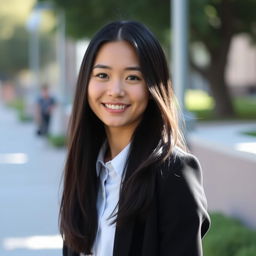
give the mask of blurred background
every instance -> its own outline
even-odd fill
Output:
[[[187,123],[185,132],[190,149],[199,159],[203,169],[205,190],[212,219],[212,227],[204,241],[205,256],[256,256],[256,250],[256,124],[256,20],[255,15],[256,1],[226,0],[139,0],[135,1],[97,0],[39,0],[0,0],[0,206],[0,255],[17,256],[61,255],[62,242],[58,230],[58,212],[61,190],[61,178],[66,152],[66,132],[79,68],[90,37],[103,25],[112,20],[121,19],[133,19],[145,23],[159,38],[169,60],[176,93]],[[39,113],[41,88],[46,85],[52,102],[51,120],[47,136],[41,135]],[[181,55],[184,64],[180,67],[176,62]],[[177,49],[177,56],[173,49]]]

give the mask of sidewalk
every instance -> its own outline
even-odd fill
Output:
[[[48,145],[46,140],[35,135],[36,126],[32,123],[20,123],[17,118],[15,112],[5,107],[0,104],[0,203],[1,207],[0,216],[0,256],[60,256],[61,252],[62,242],[58,230],[58,212],[61,190],[60,185],[65,156],[65,150],[58,150]]]
[[[256,130],[256,122],[243,122],[231,121],[229,122],[216,122],[202,123],[198,125],[194,131],[190,132],[189,137],[191,142],[196,142],[203,146],[208,146],[213,149],[217,149],[222,152],[231,155],[236,155],[236,156],[256,162],[256,137],[248,136],[241,133]]]
[[[240,123],[236,122],[221,122],[217,123],[210,123],[198,124],[195,130],[189,133],[188,139],[193,153],[199,158],[202,166],[204,178],[204,185],[210,211],[219,211],[238,218],[244,222],[248,226],[256,229],[256,205],[255,200],[256,188],[255,184],[256,176],[256,138],[241,134],[241,132],[256,130],[256,122],[244,122]]]

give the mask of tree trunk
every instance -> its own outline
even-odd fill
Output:
[[[227,63],[227,59],[230,47],[232,37],[231,33],[222,38],[221,47],[213,49],[208,47],[209,54],[210,52],[211,60],[210,64],[205,70],[197,66],[190,59],[191,66],[205,78],[209,83],[212,95],[215,100],[215,106],[214,108],[216,116],[220,118],[232,117],[235,114],[229,89],[225,80],[225,74]]]
[[[212,63],[211,67],[208,70],[208,75],[207,75],[209,83],[210,88],[213,96],[215,100],[215,108],[214,108],[216,116],[222,118],[230,117],[234,116],[234,109],[232,103],[232,101],[228,87],[225,81],[225,68],[222,64]]]
[[[190,64],[192,68],[208,81],[211,92],[213,97],[215,101],[215,105],[214,109],[216,116],[221,118],[230,117],[234,116],[234,109],[232,103],[231,95],[230,94],[229,89],[225,80],[226,60],[228,58],[222,56],[222,58],[218,57],[220,53],[216,53],[216,57],[212,57],[212,60],[210,65],[207,69],[203,69],[199,67],[190,59]]]
[[[231,4],[232,0],[222,0],[217,7],[221,26],[215,31],[217,36],[215,44],[210,38],[204,38],[203,42],[211,57],[210,64],[205,70],[194,65],[191,66],[197,71],[208,81],[213,96],[215,100],[215,112],[218,117],[222,118],[231,117],[235,114],[230,94],[229,89],[225,80],[225,74],[227,63],[227,59],[230,48],[231,41],[234,34],[234,19],[233,10]]]
[[[230,93],[229,89],[225,80],[225,73],[227,65],[227,60],[231,42],[232,38],[232,34],[226,34],[226,36],[222,38],[222,43],[220,47],[210,52],[211,56],[211,63],[207,70],[206,76],[209,82],[210,87],[212,93],[215,100],[215,112],[217,116],[221,118],[230,117],[234,116],[234,110]]]

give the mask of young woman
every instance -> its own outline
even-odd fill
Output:
[[[152,33],[142,24],[129,21],[109,23],[99,31],[91,41],[85,54],[79,75],[71,120],[69,144],[64,179],[64,188],[60,211],[60,228],[64,241],[63,256],[89,255],[104,256],[134,256],[138,255],[151,256],[169,255],[174,256],[202,256],[201,239],[209,228],[209,219],[206,209],[206,201],[203,189],[200,166],[195,157],[184,151],[184,145],[176,117],[176,106],[170,81],[167,63],[162,48]]]

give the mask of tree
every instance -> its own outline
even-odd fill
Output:
[[[169,31],[169,12],[170,0],[140,0],[128,2],[124,0],[110,0],[106,1],[102,0],[39,0],[39,2],[51,2],[57,6],[65,10],[66,20],[66,26],[67,34],[72,37],[77,39],[91,36],[102,26],[112,20],[123,19],[133,19],[142,21],[146,23],[160,38],[163,42],[167,38],[167,34]]]
[[[13,0],[6,1],[4,0],[0,0],[0,46],[0,80],[7,80],[15,78],[18,73],[23,70],[27,70],[29,67],[29,34],[25,26],[29,13],[34,1],[30,0],[25,1]],[[40,41],[40,52],[43,53],[40,57],[40,65],[44,66],[52,60],[54,59],[54,38],[50,34],[43,31],[39,31]]]
[[[209,83],[212,94],[216,101],[215,110],[216,114],[220,117],[232,116],[234,113],[230,93],[227,86],[224,75],[227,64],[227,58],[233,36],[240,33],[247,33],[252,36],[256,34],[255,27],[255,18],[256,0],[190,0],[190,10],[191,42],[200,42],[204,47],[210,57],[209,65],[201,67],[190,57],[191,67],[202,75]],[[107,1],[101,0],[50,0],[58,6],[64,9],[66,14],[67,28],[68,34],[76,38],[89,37],[101,26],[107,22],[114,19],[135,19],[143,22],[149,26],[157,35],[164,44],[168,43],[170,24],[170,0],[135,0],[137,1],[111,0]]]
[[[0,80],[11,79],[15,77],[20,71],[29,69],[29,35],[27,30],[22,26],[17,26],[13,28],[13,34],[11,37],[2,39],[0,41]],[[54,39],[51,35],[44,33],[40,33],[40,66],[44,66],[48,63],[54,59]]]
[[[28,37],[27,33],[25,29],[21,27],[15,27],[13,30],[13,35],[9,38],[5,38],[1,40],[0,41],[0,79],[8,79],[14,76],[18,71],[28,68],[28,41],[27,37]]]
[[[206,49],[210,57],[210,63],[205,67],[200,67],[191,59],[191,66],[207,80],[209,81],[211,91],[215,99],[216,103],[215,109],[218,116],[223,117],[229,116],[234,114],[234,112],[230,95],[225,79],[225,71],[227,64],[227,59],[232,38],[237,34],[243,33],[247,33],[253,37],[256,35],[255,16],[256,0],[250,0],[244,1],[236,0],[193,0],[192,2],[190,11],[191,15],[191,41],[201,42]]]

